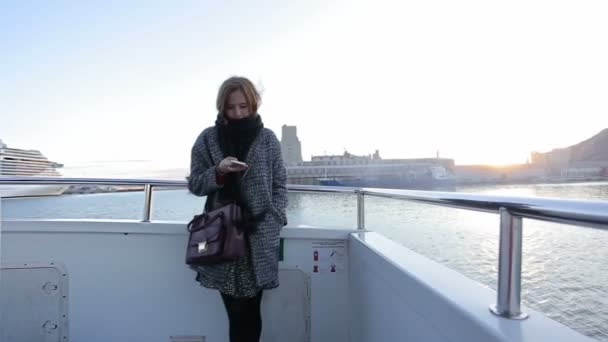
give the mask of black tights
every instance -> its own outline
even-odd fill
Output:
[[[237,298],[221,293],[222,298],[228,315],[229,323],[229,330],[230,342],[259,342],[262,326],[260,307],[262,296],[261,290],[256,297],[250,298]]]

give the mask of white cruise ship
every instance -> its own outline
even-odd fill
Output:
[[[37,150],[27,150],[8,147],[1,139],[0,142],[0,177],[25,177],[29,176],[42,177],[58,177],[62,175],[55,169],[63,167],[63,165],[49,160]],[[63,185],[0,185],[0,197],[21,197],[42,196],[59,195],[63,193],[67,187]]]

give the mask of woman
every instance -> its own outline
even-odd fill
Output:
[[[249,255],[236,261],[219,264],[193,267],[197,274],[197,279],[203,287],[219,290],[228,314],[230,341],[259,341],[262,326],[260,307],[263,290],[276,288],[278,284],[279,231],[286,223],[285,209],[287,204],[286,171],[283,164],[279,141],[271,130],[264,127],[260,116],[257,112],[260,102],[260,95],[248,79],[240,77],[231,77],[220,86],[217,101],[218,115],[214,126],[206,129],[199,135],[192,149],[190,174],[188,184],[190,192],[198,196],[207,196],[205,210],[211,211],[230,201],[234,201],[242,207],[244,226],[250,244]]]

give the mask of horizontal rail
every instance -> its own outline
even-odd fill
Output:
[[[448,192],[386,189],[341,187],[302,185],[287,185],[289,192],[358,194],[374,197],[389,198],[476,211],[494,213],[499,214],[500,208],[504,208],[514,215],[525,218],[590,227],[604,229],[608,229],[608,201],[565,199],[557,198],[490,195]],[[124,186],[179,187],[187,187],[187,182],[182,180],[130,179],[90,178],[34,177],[0,177],[0,184],[43,185],[62,184],[66,185],[87,184]]]
[[[378,189],[366,189],[361,189],[367,196],[390,198],[476,211],[494,213],[499,213],[501,208],[505,208],[513,215],[525,218],[604,229],[608,229],[608,201],[553,198],[473,194],[453,192],[420,191],[406,190]]]

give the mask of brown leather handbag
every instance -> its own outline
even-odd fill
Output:
[[[242,221],[242,212],[241,207],[234,203],[230,203],[210,212],[197,215],[189,222],[188,227],[189,236],[186,255],[186,264],[191,265],[207,265],[230,261],[246,256],[248,252],[248,243],[246,233],[236,226]]]

